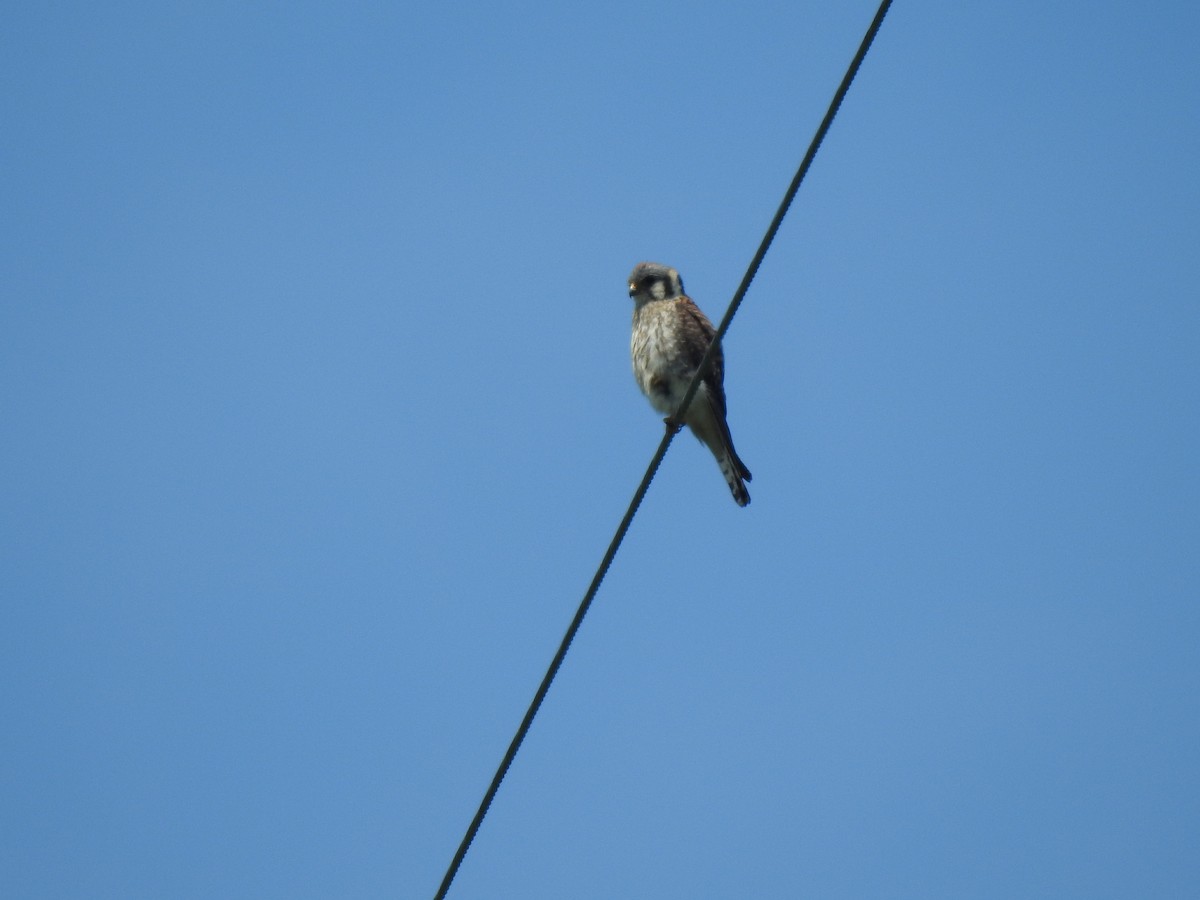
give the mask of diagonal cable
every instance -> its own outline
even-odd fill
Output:
[[[585,616],[676,433],[676,429],[668,427],[619,525],[574,617],[451,862],[434,899],[444,900],[460,866],[552,683]],[[721,340],[728,329],[831,125],[891,5],[891,0],[883,0],[838,88],[780,205],[728,308],[717,329],[716,333],[672,419],[682,422],[682,413],[690,404]]]
[[[682,420],[680,411],[687,409],[725,334],[763,260],[847,93],[876,35],[891,4],[891,0],[883,0],[837,90],[781,203],[724,316],[718,326],[713,340],[707,350],[673,418],[674,422]]]

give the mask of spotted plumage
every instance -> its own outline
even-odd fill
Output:
[[[634,375],[639,386],[654,408],[668,417],[668,428],[686,424],[712,452],[738,506],[745,506],[751,501],[745,483],[751,480],[751,474],[735,451],[726,419],[726,402],[723,387],[724,363],[721,348],[717,348],[711,365],[681,421],[674,424],[669,417],[674,414],[704,355],[715,336],[715,328],[684,291],[678,271],[665,265],[643,262],[635,267],[629,278],[629,293],[634,302],[631,348]]]

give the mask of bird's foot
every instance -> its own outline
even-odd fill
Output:
[[[677,422],[672,417],[666,417],[664,421],[667,432],[673,436],[679,432],[683,427],[683,423]]]

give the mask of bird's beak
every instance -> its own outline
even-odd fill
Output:
[[[628,287],[628,292],[630,297],[634,296],[636,292],[636,285],[631,282]]]

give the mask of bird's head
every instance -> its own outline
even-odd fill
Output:
[[[636,265],[629,277],[629,294],[638,306],[650,301],[676,298],[684,294],[682,281],[678,271],[668,266],[651,262],[643,262]]]

